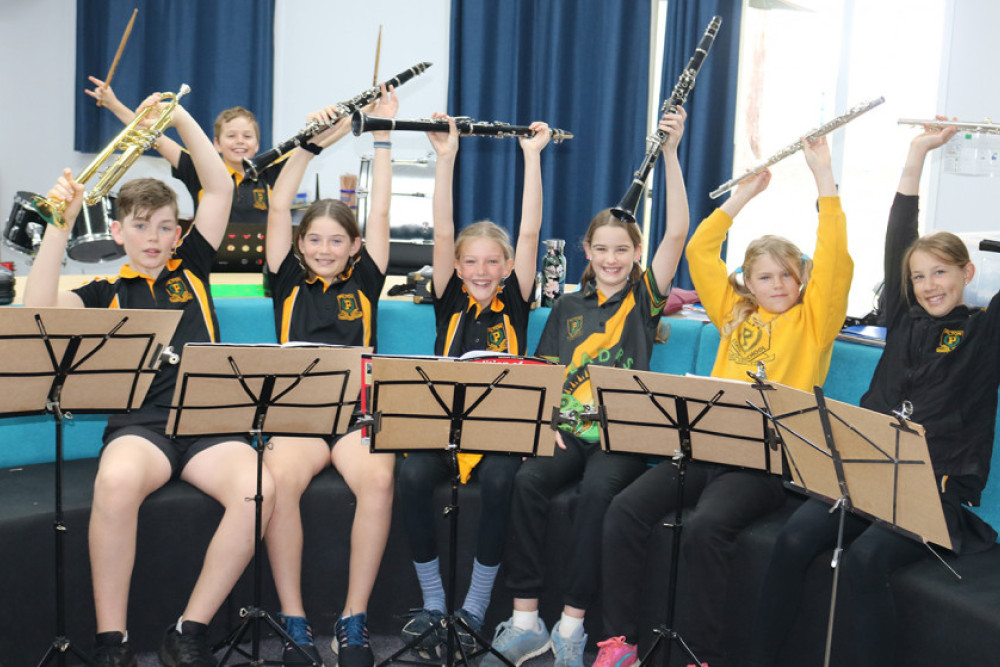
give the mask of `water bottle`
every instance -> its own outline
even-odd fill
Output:
[[[556,299],[563,294],[565,288],[566,260],[564,251],[565,243],[564,239],[549,239],[544,241],[545,253],[542,259],[542,288],[541,307],[552,307]]]

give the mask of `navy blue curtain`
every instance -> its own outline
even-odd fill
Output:
[[[74,149],[85,152],[97,152],[122,129],[121,122],[83,93],[84,87],[92,87],[87,79],[88,74],[104,80],[134,7],[139,7],[135,23],[111,84],[119,99],[133,109],[152,92],[177,92],[183,82],[188,84],[192,91],[180,101],[211,137],[216,115],[226,108],[243,105],[256,115],[261,129],[260,146],[270,147],[273,98],[273,32],[274,0],[214,0],[210,2],[179,2],[168,0],[77,0],[77,17],[75,134]]]
[[[722,25],[700,70],[695,85],[684,106],[688,114],[684,137],[678,151],[687,189],[691,219],[691,231],[721,203],[709,198],[708,193],[730,178],[732,173],[735,113],[742,0],[668,1],[665,45],[662,70],[661,87],[663,98],[668,98],[714,15],[722,16]],[[665,223],[665,188],[660,168],[653,186],[652,215],[650,237],[650,253],[662,240]],[[683,258],[673,283],[679,287],[689,289],[693,287],[686,262]]]
[[[575,134],[572,140],[545,148],[543,155],[544,213],[541,238],[561,238],[567,240],[568,280],[575,283],[585,267],[581,241],[590,219],[601,209],[616,205],[630,182],[643,147],[648,89],[650,13],[649,2],[596,0],[538,0],[502,3],[491,0],[452,0],[449,113],[484,121],[497,120],[524,126],[537,119]],[[479,219],[490,219],[514,233],[519,216],[523,161],[516,140],[462,139],[456,171],[455,223],[459,228]]]

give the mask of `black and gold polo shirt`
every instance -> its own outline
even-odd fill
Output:
[[[386,278],[363,246],[361,251],[344,273],[330,284],[318,277],[308,278],[305,270],[290,249],[276,273],[269,273],[278,342],[285,343],[290,341],[376,347],[377,304]]]
[[[561,407],[563,413],[577,414],[588,411],[594,401],[588,368],[590,364],[628,369],[649,370],[656,330],[667,297],[660,294],[650,273],[646,270],[638,284],[628,283],[621,291],[610,297],[603,295],[593,282],[586,283],[580,290],[561,296],[555,303],[541,335],[536,355],[565,365],[566,370]],[[574,426],[560,425],[586,441],[595,442],[599,440],[599,428],[596,423],[578,420]]]
[[[209,276],[215,250],[194,226],[175,248],[164,269],[155,277],[146,275],[125,264],[117,276],[93,280],[73,290],[89,308],[181,310],[183,314],[171,340],[174,351],[180,354],[185,344],[191,342],[218,342],[219,330],[209,285]],[[178,365],[164,364],[154,380],[141,408],[126,415],[113,415],[109,420],[109,426],[131,424],[165,424],[177,377]]]
[[[229,222],[256,223],[266,226],[269,203],[269,195],[285,163],[285,159],[280,159],[263,170],[256,182],[233,170],[227,163],[226,167],[232,177],[234,186],[233,197],[229,218]],[[187,151],[182,149],[177,167],[172,169],[172,175],[183,183],[190,194],[196,210],[200,201],[202,186],[192,159]]]
[[[467,292],[457,272],[453,272],[441,299],[434,299],[435,316],[437,333],[434,353],[439,356],[457,357],[467,352],[480,350],[505,353],[520,356],[527,355],[525,348],[530,302],[523,299],[516,274],[512,271],[487,309],[483,309]]]

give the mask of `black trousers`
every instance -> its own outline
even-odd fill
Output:
[[[579,493],[571,525],[572,539],[565,557],[566,589],[564,597],[565,604],[582,609],[592,607],[600,590],[601,536],[604,515],[613,497],[647,468],[643,458],[626,454],[609,454],[602,451],[599,443],[590,443],[563,432],[562,437],[567,449],[556,448],[553,457],[538,457],[527,460],[521,467],[515,479],[507,554],[505,561],[507,584],[517,598],[539,598],[544,589],[545,541],[551,497],[561,489],[579,480]]]
[[[683,611],[684,623],[676,628],[698,657],[714,667],[723,664],[725,657],[722,651],[723,622],[732,551],[740,531],[757,518],[779,506],[785,498],[778,476],[713,464],[692,462],[687,465],[683,505],[694,508],[685,519],[682,532],[679,583],[686,603]],[[646,545],[652,531],[666,519],[673,520],[677,497],[678,467],[666,460],[644,473],[615,498],[605,517],[603,557],[603,601],[605,631],[608,636],[625,635],[633,644],[644,629],[638,627],[636,613],[645,581]]]
[[[442,451],[409,453],[400,465],[397,481],[405,528],[415,562],[426,563],[437,557],[435,514],[431,502],[435,485],[452,477],[451,454]],[[472,472],[480,486],[481,511],[479,519],[476,557],[484,566],[495,566],[501,562],[506,536],[514,478],[522,462],[519,456],[485,455]]]
[[[844,543],[851,546],[843,555],[840,566],[846,595],[838,601],[837,622],[849,623],[852,641],[858,650],[850,665],[894,665],[894,643],[896,635],[896,615],[889,577],[896,570],[930,555],[923,545],[849,513],[845,518]],[[756,667],[775,664],[799,606],[807,570],[814,558],[836,546],[839,512],[831,513],[829,504],[811,498],[792,515],[780,533],[765,576],[749,654],[750,664]]]

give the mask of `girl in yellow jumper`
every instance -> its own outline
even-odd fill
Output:
[[[730,275],[719,255],[732,221],[748,202],[766,189],[772,177],[767,170],[745,180],[725,203],[701,223],[687,245],[686,253],[694,285],[711,321],[720,329],[721,339],[712,373],[714,377],[748,380],[747,371],[756,372],[758,362],[764,362],[769,379],[806,390],[822,383],[828,370],[833,343],[844,322],[853,266],[847,247],[846,221],[837,195],[826,138],[804,142],[804,154],[815,179],[819,197],[819,224],[813,261],[788,240],[766,235],[749,244],[742,266]],[[779,478],[766,473],[694,461],[687,468],[684,503],[695,508],[685,523],[681,562],[682,584],[688,591],[685,617],[678,629],[701,662],[717,667],[727,663],[722,637],[730,555],[737,536],[748,523],[778,506],[784,497]],[[621,642],[635,643],[640,628],[636,628],[635,601],[643,584],[644,543],[663,518],[674,511],[678,468],[667,460],[644,473],[615,498],[605,517],[603,540],[604,622],[608,635],[622,635]]]

